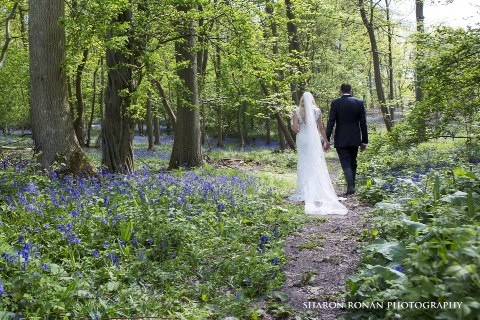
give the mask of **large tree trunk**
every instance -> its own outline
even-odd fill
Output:
[[[97,75],[99,67],[97,66],[95,70],[94,69],[92,84],[93,90],[91,102],[90,118],[89,119],[87,131],[87,139],[86,146],[90,148],[91,142],[91,131],[93,123],[95,112],[95,108],[97,92],[96,84],[97,82]]]
[[[149,90],[147,100],[147,113],[146,120],[147,128],[148,146],[148,150],[153,150],[154,148],[154,144],[153,123],[153,109],[151,96],[151,92]]]
[[[198,92],[197,69],[197,56],[195,52],[196,43],[195,26],[194,22],[183,19],[178,24],[179,31],[182,36],[184,41],[179,41],[175,43],[175,47],[176,61],[179,67],[177,73],[182,82],[178,87],[178,94],[177,119],[175,127],[174,143],[169,165],[170,168],[177,168],[182,166],[191,167],[199,166],[203,163],[201,145],[201,138]],[[178,6],[178,10],[182,13],[185,13],[192,9],[187,6]]]
[[[381,67],[380,62],[380,58],[376,36],[373,21],[373,14],[368,18],[366,10],[364,6],[364,0],[358,0],[359,7],[362,20],[367,30],[371,46],[372,59],[373,63],[374,73],[374,78],[378,101],[379,102],[385,125],[388,131],[392,130],[393,125],[390,113],[388,108],[386,102],[385,94],[382,81]],[[370,7],[373,8],[373,5],[370,0]],[[373,12],[373,9],[370,11]]]
[[[134,122],[129,115],[130,95],[133,91],[132,60],[132,55],[128,53],[125,49],[109,47],[107,47],[106,59],[108,71],[108,80],[106,93],[105,116],[103,123],[102,148],[102,163],[109,171],[119,173],[130,173],[134,171],[133,150]],[[123,10],[117,17],[113,23],[118,25],[132,22],[132,14],[130,10]],[[110,38],[117,36],[125,35],[125,31],[121,34],[116,34],[113,27],[109,34]],[[131,39],[129,36],[129,43],[127,49],[131,49]]]
[[[30,0],[29,27],[30,60],[31,98],[31,110],[33,137],[36,151],[39,155],[39,159],[43,168],[49,168],[57,160],[65,164],[64,170],[76,174],[93,172],[82,150],[76,137],[72,122],[71,114],[68,109],[65,63],[65,31],[62,21],[64,17],[64,0]]]
[[[79,142],[82,147],[85,143],[84,130],[84,104],[82,86],[82,79],[83,73],[88,57],[88,50],[84,50],[82,59],[80,63],[77,67],[75,78],[76,100],[76,106],[74,122],[74,128]]]

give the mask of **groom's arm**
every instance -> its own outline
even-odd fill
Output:
[[[336,108],[334,103],[332,101],[327,125],[326,135],[327,137],[327,141],[330,142],[331,134],[332,136],[333,129],[335,125],[336,113]]]
[[[361,109],[360,126],[362,137],[362,144],[368,144],[368,133],[366,119],[366,112],[363,100],[361,103]]]

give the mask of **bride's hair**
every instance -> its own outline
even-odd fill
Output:
[[[304,122],[305,124],[306,120],[305,118],[306,116],[304,100],[304,96],[302,95],[299,102],[299,115],[303,123]]]
[[[302,95],[299,102],[299,115],[303,122],[305,123],[306,121],[306,113],[305,108],[304,95]],[[315,107],[316,105],[315,100],[313,100],[312,103]]]

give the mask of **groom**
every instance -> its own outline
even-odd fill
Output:
[[[348,185],[346,195],[350,195],[355,193],[355,185],[357,165],[357,157],[359,146],[362,151],[366,149],[368,142],[368,136],[366,120],[366,113],[363,101],[353,97],[351,84],[341,84],[341,91],[342,96],[331,103],[331,107],[329,117],[326,134],[329,142],[335,125],[334,146],[338,154],[345,177]]]

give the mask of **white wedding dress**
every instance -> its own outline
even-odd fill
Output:
[[[304,119],[297,108],[296,114],[300,124],[300,130],[296,137],[297,148],[298,152],[297,175],[297,192],[288,199],[298,202],[304,201],[305,205],[305,213],[311,215],[343,215],[347,214],[348,210],[342,203],[340,203],[332,184],[327,165],[321,139],[317,126],[317,121],[321,116],[321,112],[319,108],[314,105],[314,96],[309,92],[305,92],[303,96],[303,100],[305,108],[305,114]]]

